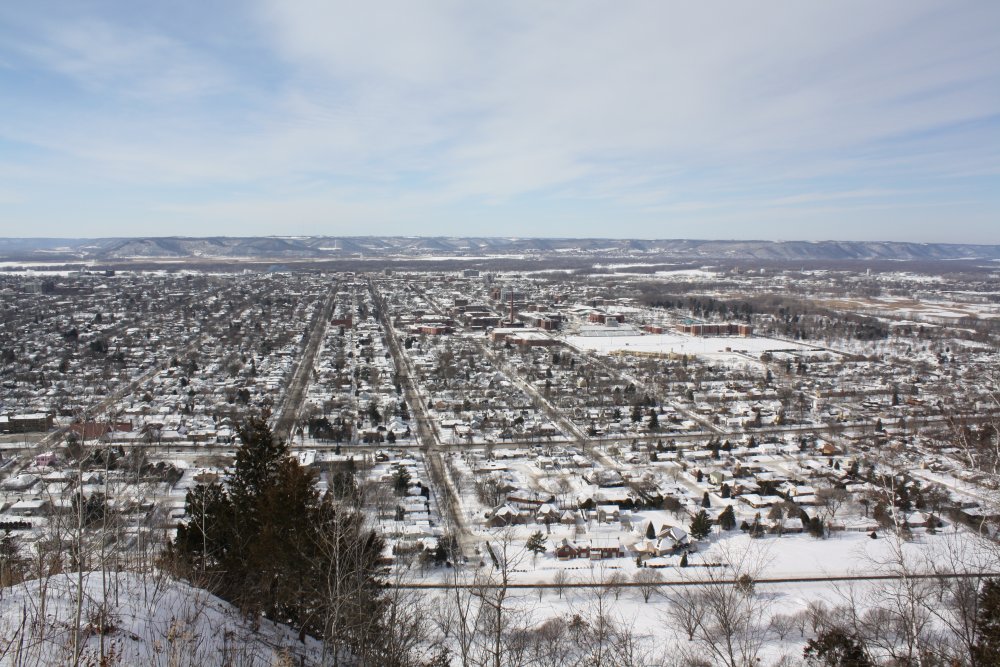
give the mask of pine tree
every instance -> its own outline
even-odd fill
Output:
[[[994,579],[987,579],[979,596],[979,607],[977,616],[979,635],[977,642],[972,649],[978,665],[995,665],[1000,664],[1000,580]]]
[[[411,480],[410,474],[406,468],[399,466],[393,474],[393,487],[398,495],[402,495],[406,493],[409,487]]]
[[[838,628],[834,628],[820,633],[817,638],[808,640],[802,655],[810,665],[829,667],[874,667],[873,663],[866,653],[863,645],[856,636]]]
[[[0,538],[0,588],[13,585],[21,582],[26,574],[28,562],[22,553],[21,547],[16,537],[6,530]]]
[[[365,526],[363,516],[330,493],[320,499],[314,473],[287,455],[287,446],[273,435],[263,418],[250,418],[239,430],[241,443],[233,473],[222,482],[195,486],[186,496],[187,523],[182,523],[162,562],[176,573],[241,607],[242,612],[298,625],[301,636],[312,634],[359,655],[372,655],[379,645],[383,593],[375,574],[385,541]],[[371,664],[382,664],[372,657]]]
[[[697,540],[703,539],[711,533],[712,522],[708,514],[705,510],[700,510],[693,518],[690,527],[690,533],[693,538]]]
[[[539,554],[544,554],[546,550],[545,537],[541,531],[537,531],[530,536],[526,544],[526,549],[532,553],[533,562]]]
[[[251,416],[236,430],[242,446],[237,450],[233,473],[226,480],[229,493],[236,510],[242,513],[254,513],[254,500],[262,495],[264,491],[276,483],[278,471],[278,463],[288,457],[288,449],[284,441],[275,438],[268,425],[265,416]]]
[[[732,530],[736,528],[736,520],[734,511],[732,506],[727,506],[719,516],[719,524],[722,529],[728,531]]]
[[[703,495],[702,501],[701,503],[703,508],[711,508],[711,503],[709,494],[706,490]]]
[[[186,576],[205,578],[210,573],[225,569],[237,547],[235,513],[231,501],[222,484],[213,481],[210,485],[197,485],[186,493],[185,506],[189,521],[178,526],[176,536],[172,546],[186,565]]]

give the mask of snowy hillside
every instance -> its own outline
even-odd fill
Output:
[[[155,237],[83,239],[32,239],[0,238],[0,259],[63,261],[108,261],[130,259],[256,258],[265,259],[339,259],[352,257],[441,258],[455,257],[483,259],[496,256],[546,258],[557,256],[608,257],[651,257],[682,259],[712,259],[778,261],[900,260],[923,261],[969,259],[987,260],[1000,258],[1000,246],[965,244],[881,242],[730,240],[565,238],[453,237],[271,237]]]
[[[159,574],[144,575],[92,572],[85,576],[83,584],[84,595],[80,611],[80,664],[102,664],[101,655],[107,656],[107,665],[159,665],[184,666],[232,664],[247,665],[317,665],[321,658],[321,643],[308,637],[302,644],[293,630],[261,618],[257,630],[233,606],[208,593]],[[72,664],[74,652],[73,629],[77,613],[77,575],[73,573],[0,589],[0,666]]]

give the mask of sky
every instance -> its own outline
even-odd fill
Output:
[[[1000,243],[1000,2],[950,0],[690,2],[506,1],[502,2],[281,0],[114,2],[0,2],[0,236],[29,237],[320,235],[426,235],[887,241]]]

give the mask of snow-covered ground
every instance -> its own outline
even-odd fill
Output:
[[[230,664],[271,666],[287,659],[289,664],[319,665],[322,645],[311,637],[301,644],[292,630],[260,618],[258,630],[230,604],[206,592],[159,574],[106,573],[92,572],[84,575],[81,619],[82,664],[101,664],[101,654],[115,656],[108,664],[189,666]],[[56,665],[72,663],[78,587],[75,572],[0,589],[0,665]]]
[[[574,347],[606,354],[613,352],[648,352],[666,354],[670,353],[709,356],[727,354],[733,351],[744,351],[751,354],[759,354],[766,351],[781,350],[807,350],[813,347],[788,341],[762,337],[702,337],[679,334],[646,334],[629,336],[567,336],[564,340]]]
[[[844,535],[823,541],[804,536],[756,539],[740,536],[716,543],[690,560],[692,567],[654,570],[666,581],[684,582],[686,586],[663,586],[645,593],[641,587],[594,587],[614,580],[632,582],[638,570],[624,560],[566,563],[569,585],[563,588],[510,589],[507,603],[512,623],[534,630],[555,617],[569,623],[575,616],[590,624],[600,615],[630,634],[650,657],[649,664],[686,665],[683,655],[698,647],[689,641],[675,612],[677,599],[691,589],[704,590],[699,582],[708,576],[717,581],[733,578],[740,573],[750,573],[755,581],[753,611],[757,616],[748,624],[761,643],[760,665],[778,665],[783,657],[792,659],[791,665],[799,663],[806,640],[816,634],[809,625],[807,609],[850,605],[862,610],[886,604],[886,599],[902,590],[903,584],[890,580],[767,582],[766,578],[839,576],[898,575],[904,563],[908,572],[927,571],[932,563],[943,571],[988,572],[996,562],[994,550],[984,549],[967,532],[920,535],[910,542],[884,535],[874,541],[866,535]],[[540,559],[533,566],[529,555],[518,559],[518,569],[540,571],[552,564],[549,559]],[[727,561],[732,567],[712,570],[695,565],[702,558]],[[473,572],[456,575],[446,567],[446,580],[468,581]],[[462,593],[436,591],[427,595],[457,599]],[[539,580],[552,584],[554,576],[551,569]],[[817,567],[815,558],[825,552],[823,566]]]
[[[778,535],[769,534],[761,538],[752,538],[738,531],[715,533],[697,544],[697,551],[689,554],[690,568],[679,568],[679,556],[667,557],[673,565],[657,569],[665,581],[687,580],[704,565],[730,562],[732,553],[752,553],[759,564],[759,577],[765,579],[843,578],[881,574],[877,569],[903,554],[912,568],[929,571],[930,564],[936,563],[943,568],[951,554],[960,553],[981,563],[993,563],[995,555],[981,549],[979,540],[967,530],[950,526],[936,534],[916,533],[912,540],[902,541],[886,532],[878,531],[876,540],[863,532],[840,531],[825,539],[817,539],[806,533]],[[551,546],[563,539],[587,542],[592,537],[619,538],[625,534],[611,527],[582,536],[575,535],[573,528],[554,524],[546,538],[549,551],[533,560],[529,553],[519,557],[511,575],[511,581],[521,584],[541,583],[550,584],[559,571],[565,570],[573,583],[593,583],[594,572],[618,571],[630,579],[638,570],[634,558],[626,557],[595,561],[584,558],[557,560]],[[449,578],[450,574],[445,568],[411,572],[410,577],[418,584]],[[519,546],[535,531],[545,532],[545,526],[531,524],[514,528]],[[479,529],[476,536],[496,546],[505,529]],[[634,518],[638,525],[645,517],[659,521],[667,512],[644,512]],[[482,560],[488,566],[488,557],[484,552]],[[470,561],[472,572],[477,564]]]

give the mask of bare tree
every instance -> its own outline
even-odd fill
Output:
[[[933,615],[925,608],[924,601],[933,597],[934,581],[920,577],[920,565],[903,549],[904,539],[897,532],[889,532],[885,538],[886,549],[878,557],[869,555],[864,566],[865,574],[877,574],[890,577],[864,587],[850,585],[836,589],[843,602],[832,611],[828,625],[842,629],[848,634],[858,638],[869,654],[877,658],[890,660],[897,664],[919,664],[931,642],[937,641],[933,629]]]
[[[658,592],[663,582],[663,578],[661,574],[654,569],[646,568],[641,568],[636,573],[633,579],[639,590],[645,603],[648,603],[653,594]]]
[[[403,589],[400,585],[405,577],[405,568],[398,568],[380,603],[384,606],[380,637],[382,647],[378,658],[384,665],[410,665],[419,654],[431,652],[438,646],[430,642],[430,603],[425,597],[412,590]]]
[[[697,592],[684,596],[684,604],[675,604],[672,596],[671,603],[667,608],[666,615],[667,625],[673,625],[683,630],[686,634],[689,641],[693,641],[701,623],[707,605],[702,602],[699,594]]]
[[[698,575],[693,574],[690,568],[684,571],[689,585],[676,588],[669,597],[672,608],[670,614],[686,631],[690,644],[683,652],[692,664],[709,656],[711,664],[738,667],[756,664],[765,639],[770,600],[756,591],[753,582],[759,577],[766,563],[763,552],[759,551],[755,541],[741,550],[729,549],[723,554],[726,569],[706,568]]]
[[[996,542],[974,540],[964,533],[945,536],[925,555],[924,570],[941,576],[930,580],[930,594],[919,601],[925,611],[930,614],[939,630],[938,640],[929,642],[926,649],[944,664],[967,664],[973,667],[986,667],[975,648],[981,638],[981,591],[988,578],[988,574],[996,571],[998,564]]]
[[[568,572],[563,569],[559,569],[553,577],[553,584],[557,593],[559,598],[561,599],[566,590],[571,578]]]
[[[834,487],[824,487],[816,490],[815,496],[817,502],[822,509],[825,520],[826,531],[827,535],[832,533],[837,514],[849,500],[850,496],[846,490]]]
[[[448,592],[449,612],[439,608],[436,617],[436,625],[447,636],[453,638],[452,643],[457,649],[457,657],[462,667],[515,667],[524,664],[530,643],[528,624],[530,613],[526,597],[511,596],[510,580],[514,570],[527,557],[524,548],[516,542],[514,530],[508,527],[500,531],[487,546],[488,558],[487,565],[471,574],[458,567],[452,569],[452,585]]]
[[[607,577],[604,584],[607,590],[612,593],[616,601],[618,600],[626,582],[626,577],[620,571],[616,570]]]

